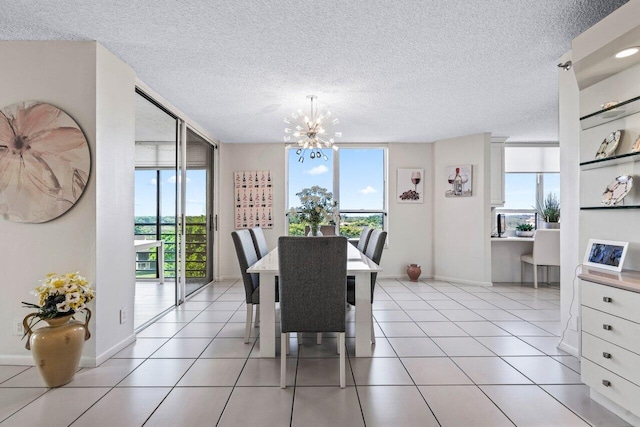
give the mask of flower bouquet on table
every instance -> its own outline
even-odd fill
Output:
[[[305,188],[300,192],[295,194],[299,197],[302,206],[295,208],[291,208],[290,215],[297,218],[300,222],[308,224],[310,228],[310,235],[315,236],[319,235],[319,226],[323,223],[335,223],[339,217],[338,210],[338,202],[333,199],[333,194],[326,189],[318,186],[314,186],[310,188]]]
[[[91,311],[85,306],[96,297],[94,292],[86,278],[82,277],[77,272],[60,275],[51,272],[32,293],[38,298],[38,304],[23,302],[25,307],[37,309],[35,313],[28,314],[23,320],[23,324],[25,332],[23,338],[27,337],[26,349],[32,350],[32,355],[40,373],[48,387],[58,387],[71,381],[79,365],[84,342],[90,338],[90,334],[88,324],[91,317]],[[85,311],[85,323],[73,320],[73,316],[80,311]],[[33,330],[34,326],[43,320],[49,325]]]

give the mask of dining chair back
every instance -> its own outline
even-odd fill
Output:
[[[259,274],[255,273],[247,273],[247,269],[257,262],[259,258],[251,231],[246,229],[237,231],[231,233],[237,256],[245,290],[246,310],[245,339],[244,343],[249,343],[250,331],[251,325],[253,321],[253,306],[256,305],[256,324],[259,320],[260,287]],[[276,302],[278,299],[278,293],[276,284]]]
[[[345,376],[345,333],[347,250],[347,238],[339,236],[320,238],[292,237],[280,237],[278,241],[279,263],[279,276],[281,328],[281,387],[286,387],[286,346],[289,332],[338,332],[340,353],[340,385],[344,388]]]
[[[375,229],[371,233],[367,247],[365,251],[365,255],[378,265],[380,264],[381,258],[386,240],[387,236],[387,232]],[[373,302],[376,279],[377,279],[377,273],[371,273],[371,298]]]
[[[370,227],[366,226],[362,229],[358,242],[357,247],[359,251],[364,253],[366,250],[367,245],[370,238],[371,231],[372,231]]]
[[[547,283],[549,280],[549,266],[560,266],[560,230],[554,229],[541,229],[536,231],[534,239],[533,252],[529,254],[525,254],[521,256],[521,282],[524,282],[524,270],[525,264],[532,264],[533,268],[534,283],[534,287],[538,289],[538,281],[537,266],[546,266]]]
[[[251,234],[257,255],[260,260],[262,258],[268,254],[269,250],[263,230],[261,227],[255,227],[249,230]]]

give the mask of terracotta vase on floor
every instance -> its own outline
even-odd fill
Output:
[[[72,380],[78,368],[84,344],[90,337],[88,326],[91,315],[90,309],[84,309],[86,313],[85,323],[73,320],[71,315],[50,319],[43,319],[49,326],[43,327],[33,331],[29,328],[28,319],[37,313],[31,313],[22,321],[28,336],[26,348],[31,350],[36,365],[47,387],[58,387],[68,383]]]
[[[417,282],[419,277],[421,273],[421,267],[416,264],[411,264],[407,266],[407,273],[409,277],[411,282]]]

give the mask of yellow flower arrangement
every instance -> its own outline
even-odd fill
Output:
[[[75,314],[76,312],[85,308],[86,304],[94,299],[95,293],[86,278],[79,275],[77,271],[61,275],[54,273],[47,274],[45,279],[40,281],[42,283],[31,293],[38,298],[38,304],[23,302],[25,307],[38,309],[37,318],[55,318]]]

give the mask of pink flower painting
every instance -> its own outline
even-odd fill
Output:
[[[0,110],[0,216],[8,220],[25,223],[43,223],[54,219],[64,214],[77,202],[86,187],[91,167],[90,154],[86,138],[76,122],[67,114],[54,106],[44,103],[24,102],[10,105]]]

